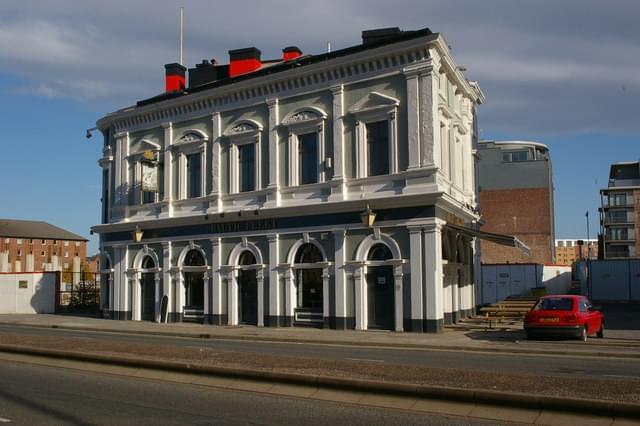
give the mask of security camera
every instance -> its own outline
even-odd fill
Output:
[[[87,130],[86,133],[85,137],[88,139],[90,139],[92,136],[92,134],[90,130]]]

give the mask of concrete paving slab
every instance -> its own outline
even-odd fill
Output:
[[[192,384],[197,385],[212,387],[225,388],[229,387],[234,380],[229,378],[209,376],[198,376],[193,382]]]
[[[313,396],[314,399],[326,400],[330,401],[346,403],[358,403],[366,394],[359,392],[338,390],[324,389],[319,389]]]
[[[486,405],[476,405],[468,415],[471,417],[476,417],[486,419],[520,422],[525,423],[535,423],[540,414],[539,410],[519,408],[514,408]]]
[[[372,406],[389,408],[402,409],[409,409],[413,407],[417,401],[417,398],[398,396],[388,395],[366,394],[359,402],[359,404],[371,405]]]
[[[236,390],[240,390],[253,392],[257,392],[268,393],[274,385],[273,383],[265,382],[254,381],[244,380],[235,380],[227,386],[227,388]]]
[[[548,426],[564,426],[569,425],[592,426],[608,426],[612,425],[614,421],[613,417],[605,417],[567,413],[562,413],[544,410],[537,420],[536,424]]]
[[[272,394],[277,394],[296,397],[309,398],[313,396],[318,390],[316,387],[310,386],[291,385],[285,384],[274,384],[272,388],[268,392]]]
[[[468,416],[475,407],[475,404],[471,403],[438,400],[418,399],[412,408],[412,409],[422,411],[434,413],[445,414],[460,416]]]
[[[640,420],[627,419],[621,418],[617,418],[613,421],[612,426],[636,426],[640,425]]]
[[[165,372],[161,378],[161,380],[175,382],[179,383],[190,384],[194,382],[197,378],[197,376],[193,374],[182,373],[176,372]]]

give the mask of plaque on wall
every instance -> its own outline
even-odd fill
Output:
[[[149,192],[158,192],[158,178],[157,165],[148,163],[142,163],[142,191]]]

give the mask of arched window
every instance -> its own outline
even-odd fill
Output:
[[[190,250],[187,254],[185,258],[184,265],[187,266],[205,266],[205,260],[202,254],[199,250]]]
[[[247,250],[240,255],[238,262],[239,265],[253,265],[257,263],[256,259],[252,252],[251,252]]]
[[[322,254],[318,248],[313,244],[309,243],[305,243],[299,248],[296,254],[295,259],[295,263],[312,263],[321,262],[324,260]]]
[[[156,267],[155,263],[152,257],[150,256],[145,256],[142,262],[141,267],[143,269],[151,269]]]
[[[368,260],[377,261],[382,261],[389,260],[393,258],[392,251],[384,244],[380,243],[373,246],[369,251],[368,256]]]

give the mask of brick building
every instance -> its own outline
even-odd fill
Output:
[[[640,161],[635,162],[617,163],[611,165],[608,188],[601,190],[601,206],[600,210],[601,236],[603,244],[602,253],[604,258],[632,258],[640,256],[640,227],[636,225],[640,222]]]
[[[513,235],[529,247],[531,251],[531,256],[514,248],[481,240],[481,262],[486,263],[551,263],[555,261],[555,245],[552,167],[548,148],[544,145],[536,142],[513,141],[498,142],[494,141],[481,141],[478,145],[478,175],[480,208],[484,223],[482,231],[501,234]]]
[[[61,270],[79,270],[79,265],[85,262],[87,247],[87,239],[83,237],[45,222],[5,219],[0,219],[0,272],[23,272]]]
[[[577,239],[555,239],[556,260],[556,264],[571,266],[574,262],[588,258],[593,259],[598,259],[598,240],[596,239],[583,240]],[[578,244],[580,240],[583,244]]]

